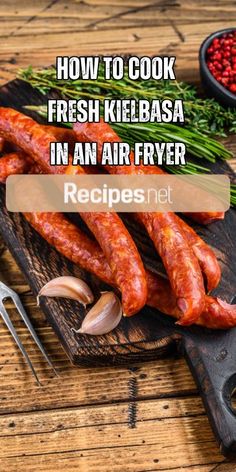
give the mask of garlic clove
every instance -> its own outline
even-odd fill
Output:
[[[122,306],[120,301],[118,297],[112,292],[103,292],[100,298],[97,302],[89,311],[85,317],[79,330],[75,332],[80,333],[94,335],[102,335],[107,333],[113,330],[119,323],[122,317]]]
[[[88,285],[82,280],[78,278],[71,276],[61,276],[51,280],[42,287],[38,295],[37,300],[39,304],[39,297],[43,296],[52,297],[61,297],[76,300],[85,306],[92,303],[94,301],[94,297],[92,292]]]

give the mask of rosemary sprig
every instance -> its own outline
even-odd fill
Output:
[[[209,137],[192,130],[174,125],[169,123],[131,123],[129,124],[117,123],[111,125],[122,139],[132,139],[133,142],[138,141],[142,142],[149,141],[178,142],[180,141],[184,143],[188,152],[194,156],[199,158],[203,158],[211,162],[215,162],[217,158],[228,159],[232,156],[224,147],[221,143]]]
[[[177,128],[175,125],[167,125],[149,123],[141,124],[130,124],[112,123],[113,128],[124,142],[128,142],[133,149],[134,143],[137,142],[173,141],[173,136],[172,127]],[[165,166],[167,171],[176,174],[188,174],[205,173],[210,172],[209,168],[192,161],[189,159],[185,166]],[[186,130],[181,128],[181,130],[185,132],[185,142],[189,147],[195,156],[202,157],[202,147],[195,143],[196,137],[190,130]],[[225,160],[229,157],[228,152],[219,142],[207,137],[207,141],[210,149],[214,149],[215,154],[217,151],[219,156]],[[45,105],[37,106],[29,105],[24,108],[36,112],[41,116],[45,118],[47,117],[47,106]],[[231,184],[231,205],[236,207],[236,185]],[[215,162],[215,158],[210,151],[206,152],[205,153],[204,157],[211,162]],[[206,138],[199,135],[200,143],[203,138],[203,147],[205,144],[205,140]],[[67,124],[68,127],[71,127],[71,124]],[[158,130],[160,126],[159,135]]]
[[[209,136],[190,129],[167,123],[115,123],[117,124],[112,123],[111,126],[116,130],[118,134],[127,143],[138,141],[143,142],[153,142],[157,141],[164,142],[182,142],[185,144],[187,152],[198,158],[203,158],[210,162],[214,163],[218,158],[223,159],[230,159],[232,155],[220,142],[213,139]],[[31,105],[25,107],[37,113],[46,118],[47,116],[47,109],[46,105],[36,106],[29,106]]]
[[[200,98],[194,86],[182,82],[172,81],[131,81],[128,77],[126,71],[124,78],[118,81],[113,80],[105,81],[102,62],[100,65],[98,79],[93,81],[75,80],[57,80],[55,68],[36,70],[31,67],[19,71],[18,76],[43,94],[56,90],[62,97],[79,99],[80,97],[98,99],[102,102],[106,98],[144,98],[150,100],[158,98],[162,100],[166,98],[173,100],[182,99],[184,103],[185,121],[185,127],[167,123],[132,123],[128,124],[120,123],[112,124],[112,126],[123,140],[133,146],[135,142],[159,141],[166,142],[185,142],[187,152],[196,158],[202,158],[204,166],[188,159],[186,166],[172,167],[166,170],[176,173],[193,173],[209,172],[207,161],[214,163],[218,159],[230,159],[233,155],[219,142],[211,137],[216,136],[226,136],[225,131],[236,132],[236,109],[223,109],[214,99]],[[44,117],[48,116],[46,106],[28,106],[27,108],[35,111]],[[232,185],[231,196],[231,203],[236,206],[236,185]]]
[[[185,118],[185,128],[211,135],[225,136],[226,129],[230,132],[236,132],[236,109],[225,109],[213,99],[204,98],[198,97],[196,88],[192,85],[176,81],[157,81],[153,80],[143,81],[131,81],[128,77],[126,69],[124,78],[118,81],[112,80],[108,81],[104,79],[104,68],[103,63],[100,63],[98,79],[93,81],[75,80],[57,80],[56,75],[56,71],[54,67],[40,70],[36,70],[31,67],[19,70],[18,77],[27,82],[44,94],[49,93],[52,89],[56,90],[66,97],[71,98],[85,97],[90,98],[97,98],[102,101],[105,98],[123,98],[162,99],[168,98],[172,100],[181,99],[184,101]]]

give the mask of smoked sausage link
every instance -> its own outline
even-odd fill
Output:
[[[69,150],[70,154],[73,154],[74,150],[74,145],[76,141],[76,137],[74,132],[72,129],[68,128],[59,127],[50,125],[42,125],[42,128],[46,131],[44,132],[52,134],[55,137],[58,142],[68,142],[69,146]]]
[[[186,237],[173,213],[143,213],[137,213],[138,219],[145,227],[157,250],[162,259],[178,302],[177,303],[183,313],[179,323],[187,326],[197,320],[204,307],[204,299],[205,293],[201,270],[196,257],[188,244]],[[121,141],[120,139],[110,126],[101,120],[100,123],[75,123],[74,128],[77,138],[81,141],[85,141],[97,142],[98,160],[101,161],[103,143],[108,142],[112,143]],[[141,174],[146,173],[143,169],[144,166],[135,166],[133,153],[131,151],[130,156],[130,166],[106,166],[106,170],[110,173],[115,174]]]
[[[193,213],[189,212],[190,213],[184,213],[189,217],[194,221],[195,221],[200,224],[206,225],[210,224],[219,220],[223,220],[225,216],[225,213],[223,212],[197,212]]]
[[[74,225],[67,220],[62,214],[45,213],[24,214],[26,218],[39,233],[43,237],[61,253],[85,269],[95,274],[107,283],[114,285],[112,278],[113,275],[107,262],[100,248],[96,242],[91,240]],[[205,297],[205,308],[197,323],[203,326],[216,329],[226,329],[236,325],[236,306],[230,305],[220,299],[211,297]],[[168,281],[147,271],[148,289],[148,299],[147,303],[165,313],[178,318],[182,315],[176,304],[176,298],[172,290]],[[22,161],[25,156],[13,152],[11,156],[7,156],[1,159],[2,165],[0,168],[0,179],[3,181],[6,177],[12,173],[22,172]]]
[[[207,291],[209,292],[216,288],[220,282],[221,274],[221,270],[219,264],[215,255],[213,251],[209,245],[200,237],[198,235],[191,227],[180,218],[176,216],[182,229],[184,230],[186,237],[189,243],[192,248],[194,253],[198,260],[199,264],[206,279]]]
[[[4,155],[4,157],[0,158],[0,181],[1,183],[5,183],[7,177],[11,175],[23,174],[27,172],[30,168],[32,164],[32,160],[23,152],[19,151],[15,152]]]
[[[213,251],[197,234],[190,226],[181,219],[176,216],[178,219],[179,224],[183,230],[188,241],[200,265],[202,271],[206,280],[207,290],[209,292],[216,288],[220,280],[221,274],[221,270],[216,257]],[[33,160],[21,151],[19,151],[6,155],[0,159],[0,182],[5,182],[7,176],[10,175],[27,173]],[[86,173],[92,173],[99,171],[93,168],[89,169],[86,165]],[[71,171],[76,172],[76,168],[71,166],[66,171],[71,173]],[[49,127],[45,126],[45,128],[49,128],[53,133],[55,128],[60,130],[63,128]],[[38,173],[34,166],[34,173]]]
[[[209,296],[205,295],[205,308],[196,322],[197,325],[212,329],[228,329],[236,326],[236,305],[231,305],[224,301],[216,297]],[[147,271],[148,289],[148,296],[147,305],[148,305],[158,310],[179,320],[181,314],[176,304],[176,299],[168,280],[163,278],[160,276],[149,271]]]
[[[128,316],[135,314],[145,305],[147,297],[147,289],[146,274],[143,266],[142,261],[135,244],[128,231],[119,217],[116,213],[90,213],[82,212],[81,216],[99,242],[112,270],[114,279],[122,294],[122,302],[124,313]],[[50,166],[50,143],[58,141],[53,134],[46,132],[44,128],[29,117],[12,109],[6,108],[0,108],[0,131],[6,140],[18,146],[27,154],[31,157],[44,173],[66,173],[66,166]],[[80,174],[85,174],[84,170],[79,165],[77,169]]]
[[[54,247],[63,255],[76,264],[80,265],[84,269],[94,274],[107,283],[115,286],[113,279],[113,275],[105,257],[99,246],[95,240],[93,241],[76,226],[67,219],[63,214],[57,213],[25,213],[24,216],[31,225],[48,243]],[[147,270],[146,270],[148,293],[147,304],[152,307],[157,309],[163,313],[179,319],[181,314],[176,302],[176,298],[170,286],[169,281]],[[227,329],[236,326],[236,305],[230,305],[220,299],[207,296],[205,298],[205,308],[197,321],[198,325],[214,329]],[[3,181],[8,175],[5,167],[3,175],[1,172],[2,169],[0,165],[0,181]]]
[[[62,213],[44,213],[24,213],[25,218],[38,233],[51,245],[70,260],[89,272],[94,274],[107,283],[111,284],[112,278],[112,273],[108,263],[106,263],[105,257],[96,241],[92,240],[74,224],[69,221]]]
[[[115,286],[113,278],[112,272],[104,255],[96,241],[93,241],[78,228],[73,223],[69,222],[63,214],[56,213],[24,214],[28,221],[39,234],[51,245],[71,261],[79,265],[86,270],[94,274],[110,285]],[[146,270],[148,287],[148,294],[147,305],[175,318],[180,319],[181,313],[176,303],[176,298],[170,286],[169,281],[156,274]],[[217,298],[205,296],[205,307],[197,322],[198,325],[214,329],[227,329],[236,326],[236,305],[231,305]]]

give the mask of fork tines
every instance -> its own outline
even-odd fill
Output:
[[[11,321],[7,311],[3,303],[5,299],[9,298],[13,301],[15,306],[23,321],[42,354],[45,359],[56,375],[58,376],[58,374],[41,342],[36,333],[32,325],[30,320],[27,315],[19,297],[16,292],[15,292],[2,282],[0,282],[0,314],[2,318],[12,335],[21,352],[25,358],[39,386],[41,386],[38,376],[28,355]]]

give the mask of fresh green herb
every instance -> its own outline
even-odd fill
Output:
[[[116,130],[118,135],[124,140],[124,138],[132,141],[148,142],[160,141],[165,142],[183,142],[186,146],[187,151],[194,156],[198,158],[203,158],[211,162],[215,162],[217,158],[228,159],[232,156],[224,147],[221,143],[209,137],[192,130],[174,125],[169,123],[139,123],[131,124],[116,123],[111,126]]]
[[[130,81],[126,72],[124,79],[117,81],[113,80],[105,81],[104,76],[103,66],[101,63],[97,80],[65,80],[57,80],[55,67],[41,70],[35,70],[31,67],[19,71],[19,77],[44,94],[56,91],[63,97],[79,99],[80,97],[98,99],[102,102],[106,98],[141,98],[150,100],[155,99],[182,99],[184,103],[185,127],[167,123],[117,123],[111,125],[120,137],[126,142],[133,146],[135,142],[183,142],[186,146],[187,152],[196,158],[202,158],[204,166],[189,158],[185,166],[167,168],[168,171],[179,174],[209,172],[207,161],[214,163],[218,159],[230,159],[232,155],[220,142],[212,138],[212,136],[225,136],[225,131],[236,132],[236,109],[225,109],[212,99],[198,97],[196,88],[191,85],[176,81]],[[46,106],[27,106],[26,108],[33,110],[45,117],[47,116]],[[231,194],[231,204],[236,206],[236,185],[232,185]]]
[[[117,124],[112,124],[113,129],[115,130],[122,140],[129,143],[133,149],[135,142],[151,142],[159,140],[166,141],[170,140],[169,134],[172,130],[168,130],[167,125],[148,124],[127,124]],[[169,172],[177,174],[188,174],[205,173],[210,172],[209,168],[196,163],[189,159],[185,166],[165,166]],[[37,106],[29,105],[24,108],[36,112],[41,116],[45,118],[47,117],[47,106],[45,105]],[[231,184],[231,205],[236,207],[236,185]],[[182,130],[186,131],[185,144],[189,139],[190,147],[192,143],[191,140],[195,138],[189,130]],[[219,146],[219,155],[223,148],[223,152],[227,152],[217,141],[212,140],[208,137],[208,141],[213,142],[212,146]],[[166,135],[161,134],[163,126],[166,130]],[[161,128],[159,137],[157,129],[159,125]],[[210,154],[209,161],[215,161]],[[173,140],[173,135],[171,135],[171,143]],[[67,124],[68,127],[71,127],[71,124]],[[202,157],[200,153],[198,157]],[[205,158],[207,158],[207,154],[205,154]],[[172,125],[168,125],[168,126],[172,127]],[[199,138],[202,138],[201,134]],[[228,157],[226,153],[226,159]]]
[[[124,141],[133,145],[134,142],[153,142],[157,141],[164,142],[181,142],[185,144],[187,152],[193,156],[199,158],[203,158],[207,161],[214,163],[219,158],[224,160],[232,158],[232,154],[218,141],[208,136],[193,130],[168,123],[112,123],[111,126]],[[24,107],[32,111],[35,111],[42,116],[46,118],[47,116],[47,105],[35,106],[29,106]],[[196,165],[196,171],[199,166],[192,162],[192,166]]]
[[[31,67],[19,71],[19,77],[27,82],[44,94],[49,93],[52,89],[58,91],[66,97],[71,98],[85,97],[103,100],[105,98],[139,98],[151,100],[154,99],[181,99],[184,101],[185,119],[185,127],[189,128],[195,132],[196,131],[211,135],[225,136],[226,128],[230,132],[236,132],[236,109],[225,109],[213,99],[204,98],[198,97],[196,88],[192,85],[176,81],[157,81],[153,80],[143,81],[133,81],[129,79],[126,70],[124,78],[118,81],[112,80],[108,81],[104,79],[104,67],[101,62],[97,80],[58,80],[56,77],[56,71],[54,67],[41,70],[36,70]]]

